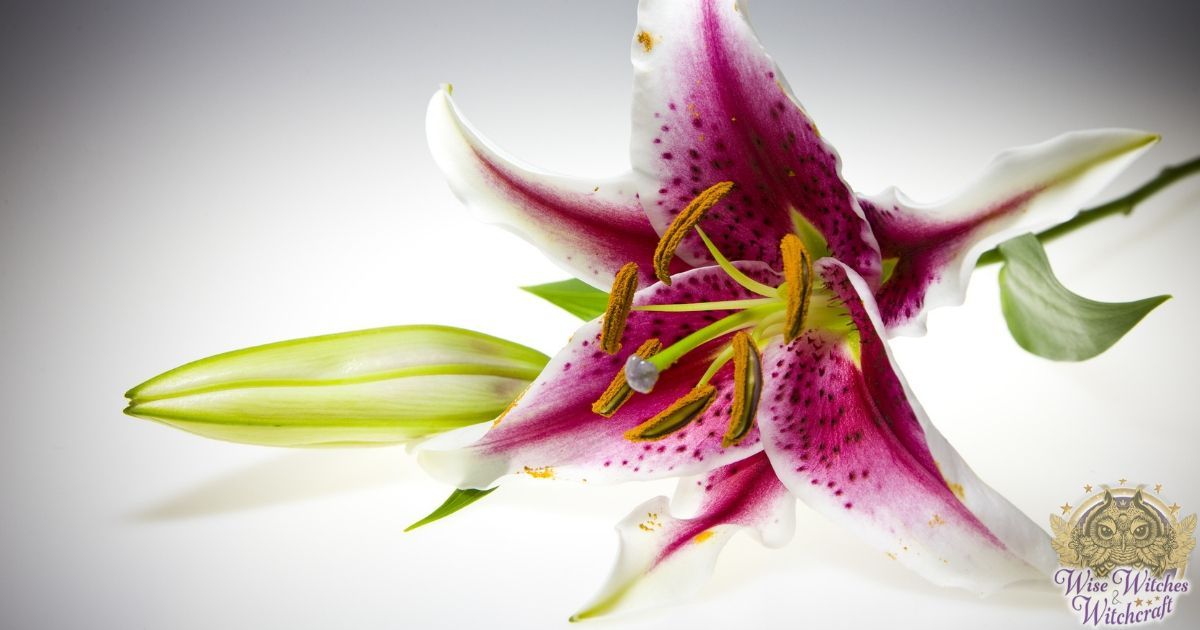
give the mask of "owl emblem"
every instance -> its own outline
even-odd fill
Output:
[[[1180,575],[1196,542],[1194,534],[1198,517],[1194,514],[1177,521],[1174,514],[1157,497],[1147,501],[1140,489],[1132,492],[1121,488],[1117,497],[1106,488],[1096,501],[1095,495],[1074,513],[1069,521],[1052,515],[1050,520],[1054,535],[1052,543],[1063,566],[1090,568],[1099,578],[1106,578],[1115,567],[1145,568],[1158,577],[1173,569]]]
[[[1106,577],[1113,568],[1120,566],[1149,569],[1154,575],[1161,577],[1168,567],[1171,552],[1175,546],[1174,530],[1161,514],[1145,502],[1140,489],[1131,498],[1117,499],[1106,489],[1101,503],[1087,513],[1077,527],[1072,529],[1069,546],[1079,557],[1081,566],[1090,568],[1100,577]]]

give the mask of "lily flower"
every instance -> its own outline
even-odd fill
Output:
[[[433,441],[418,455],[427,472],[460,488],[486,489],[507,473],[601,482],[701,475],[705,479],[683,481],[683,490],[699,496],[700,511],[688,520],[675,516],[661,499],[638,508],[622,526],[623,555],[608,587],[580,618],[682,596],[697,585],[695,567],[710,565],[730,533],[740,527],[755,528],[768,544],[780,544],[789,537],[793,496],[842,523],[931,581],[986,592],[1013,581],[1032,578],[1053,566],[1054,557],[1042,530],[978,478],[930,423],[896,369],[884,341],[881,319],[864,278],[847,265],[829,256],[813,264],[798,236],[786,235],[781,244],[782,275],[760,261],[729,263],[715,247],[711,253],[721,264],[686,271],[634,293],[630,282],[614,291],[606,317],[585,324],[515,404],[476,443],[441,451]],[[691,574],[687,581],[656,577]]]
[[[732,532],[746,527],[771,546],[791,538],[793,499],[799,498],[932,582],[984,592],[1050,572],[1055,561],[1046,533],[977,476],[929,420],[900,374],[884,340],[893,334],[921,331],[926,310],[960,300],[977,256],[1002,240],[1067,219],[1157,138],[1129,129],[1080,132],[1004,154],[972,185],[947,202],[923,207],[892,191],[870,198],[858,196],[841,178],[839,158],[813,124],[754,35],[739,2],[642,0],[632,50],[635,75],[631,169],[617,178],[591,179],[554,175],[518,162],[487,142],[464,120],[445,87],[430,102],[426,124],[431,147],[455,194],[484,218],[516,231],[582,280],[611,291],[606,315],[581,327],[522,396],[474,444],[442,449],[435,439],[419,452],[420,462],[436,477],[463,489],[485,489],[507,473],[594,482],[681,477],[675,502],[660,498],[641,505],[620,524],[621,552],[612,576],[597,598],[573,618],[580,619],[684,596],[695,589]]]
[[[654,281],[651,259],[659,238],[681,208],[711,184],[730,180],[737,188],[705,216],[703,227],[716,246],[733,260],[759,260],[779,269],[777,245],[785,234],[819,235],[828,246],[814,255],[829,254],[856,270],[876,294],[889,336],[922,334],[929,309],[961,303],[977,258],[1004,240],[1065,222],[1156,141],[1157,135],[1135,130],[1105,129],[1075,132],[1001,153],[970,185],[943,202],[916,204],[894,188],[872,196],[857,195],[840,176],[840,159],[791,92],[785,79],[758,41],[740,2],[641,0],[632,53],[635,74],[630,169],[614,177],[590,178],[551,174],[514,159],[482,137],[459,112],[448,85],[434,94],[427,111],[427,134],[432,153],[457,196],[481,218],[516,232],[582,281],[606,290],[625,262],[638,262],[641,285]],[[714,264],[698,234],[687,234],[669,271]]]

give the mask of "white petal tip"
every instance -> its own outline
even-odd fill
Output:
[[[507,472],[507,462],[499,458],[485,456],[470,447],[486,433],[492,423],[481,423],[435,436],[415,446],[418,463],[424,471],[436,480],[460,488],[486,489]]]
[[[417,462],[427,474],[437,481],[462,489],[474,489],[483,490],[492,486],[496,480],[508,472],[503,462],[480,456],[471,449],[442,450],[429,450],[421,448],[417,454]]]

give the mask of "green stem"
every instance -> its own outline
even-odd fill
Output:
[[[1200,171],[1200,156],[1188,161],[1164,168],[1157,176],[1138,188],[1123,196],[1096,207],[1080,211],[1074,218],[1037,234],[1037,238],[1044,244],[1108,216],[1118,214],[1129,215],[1141,202],[1177,181]],[[982,254],[975,266],[979,267],[1002,262],[1002,258],[997,247]]]

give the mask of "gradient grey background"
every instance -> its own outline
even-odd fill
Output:
[[[178,363],[237,347],[292,337],[389,324],[435,322],[473,327],[553,352],[576,323],[513,288],[564,276],[523,241],[469,219],[445,187],[424,146],[424,105],[439,82],[453,81],[463,110],[495,141],[530,162],[569,173],[617,172],[626,164],[633,1],[242,2],[7,2],[0,11],[0,397],[0,625],[7,628],[556,627],[599,586],[612,560],[612,525],[643,499],[672,489],[668,482],[600,488],[518,480],[467,513],[410,535],[399,531],[441,501],[447,490],[426,479],[401,449],[287,452],[207,441],[120,415],[123,390]],[[863,192],[896,183],[917,198],[937,198],[965,183],[996,151],[1081,127],[1128,126],[1160,131],[1165,139],[1108,192],[1113,195],[1200,150],[1199,5],[1191,2],[756,2],[752,21],[802,100],[844,159],[846,177]],[[1188,514],[1200,509],[1197,421],[1200,287],[1195,278],[1200,189],[1193,181],[1158,196],[1130,219],[1109,221],[1049,249],[1066,284],[1089,297],[1117,300],[1170,292],[1176,295],[1108,354],[1082,365],[1053,364],[1022,353],[1009,339],[998,311],[994,269],[978,273],[965,307],[936,312],[929,337],[896,343],[900,363],[934,420],[984,477],[1040,522],[1086,483],[1160,482]],[[1077,627],[1057,592],[1019,587],[986,599],[931,587],[801,507],[797,539],[783,551],[767,551],[741,536],[729,545],[706,592],[688,606],[599,624],[595,627],[863,627],[884,621],[899,627]],[[1200,600],[1189,594],[1169,626],[1196,627]]]

